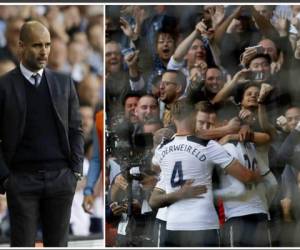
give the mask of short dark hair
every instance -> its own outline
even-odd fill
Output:
[[[156,85],[162,78],[163,73],[164,75],[165,70],[158,70],[154,72],[153,73],[149,78],[149,81],[151,85],[152,87],[152,85]]]
[[[149,125],[158,124],[162,127],[163,127],[163,123],[162,122],[159,118],[155,117],[150,117],[152,118],[146,119],[143,123],[143,125]]]
[[[182,91],[184,91],[186,86],[187,82],[186,76],[179,70],[173,70],[169,69],[165,71],[164,74],[169,73],[177,74],[176,75],[176,83],[181,85],[183,89]]]
[[[206,70],[211,69],[216,69],[220,71],[221,73],[222,71],[222,70],[219,66],[215,65],[213,65],[206,68],[208,69]]]
[[[193,114],[195,110],[193,105],[185,99],[182,99],[175,101],[176,102],[171,105],[171,113],[173,118],[177,120],[182,120]]]
[[[195,109],[198,113],[198,111],[206,113],[216,113],[216,112],[212,104],[208,101],[200,101],[195,104]]]
[[[292,105],[289,105],[286,109],[284,113],[285,113],[289,110],[295,108],[295,109],[299,109],[300,111],[300,106],[299,105],[295,105],[291,104]]]
[[[166,139],[170,139],[174,134],[175,132],[170,128],[162,128],[158,130],[154,133],[153,140],[154,148],[155,148],[161,143],[164,138]]]
[[[176,44],[177,37],[178,37],[177,33],[166,30],[162,30],[162,28],[160,31],[159,29],[155,35],[155,45],[157,45],[159,37],[161,34],[169,34],[172,38],[173,39],[175,44]]]
[[[154,99],[157,106],[159,105],[158,100],[154,95],[146,93],[147,94],[142,94],[140,97],[140,99],[144,97],[149,97]]]
[[[253,60],[257,58],[265,58],[267,60],[268,64],[271,64],[271,56],[270,58],[269,54],[265,54],[261,53],[259,54],[257,54],[253,57],[245,64],[246,68],[249,68],[250,65]]]
[[[168,15],[163,15],[156,21],[156,25],[155,29],[157,29],[156,31],[155,44],[157,44],[158,38],[160,34],[165,33],[169,34],[173,39],[175,43],[178,37],[178,27],[179,21],[177,17]]]
[[[139,91],[128,91],[122,98],[122,105],[125,106],[126,100],[131,97],[135,97],[140,98],[143,94]]]
[[[260,89],[260,85],[256,83],[250,82],[252,83],[248,83],[244,85],[240,85],[237,89],[236,93],[234,97],[234,99],[237,104],[241,103],[242,100],[245,92],[248,88],[252,87],[256,87]]]

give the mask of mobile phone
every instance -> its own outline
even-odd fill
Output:
[[[121,52],[124,57],[129,54],[134,52],[135,50],[136,49],[131,47],[129,48],[125,48],[121,50]]]
[[[264,78],[264,73],[262,72],[250,71],[249,74],[248,78],[253,81],[262,81]]]
[[[256,53],[259,54],[263,54],[265,52],[264,48],[260,45],[256,48]]]
[[[128,200],[123,200],[119,202],[118,203],[119,206],[124,206],[128,204]]]
[[[264,47],[263,49],[262,45],[255,45],[257,46],[248,47],[248,49],[256,49],[256,54],[263,54],[264,52]]]

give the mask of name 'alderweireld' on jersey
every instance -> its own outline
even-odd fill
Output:
[[[183,152],[187,152],[194,156],[199,160],[201,161],[205,161],[206,160],[206,156],[198,149],[190,145],[184,144],[179,144],[177,145],[165,146],[163,149],[162,154],[161,152],[160,162],[162,161],[164,157],[170,153],[175,152],[179,152],[179,151]]]

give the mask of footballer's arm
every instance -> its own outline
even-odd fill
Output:
[[[244,183],[248,183],[259,182],[262,178],[260,173],[259,170],[253,171],[250,170],[243,166],[238,160],[234,159],[225,169],[225,172],[230,175],[234,177],[240,181]]]
[[[200,195],[207,192],[207,190],[206,186],[202,185],[200,185],[192,186],[193,182],[193,180],[187,180],[181,187],[179,190],[172,192],[167,194],[164,190],[156,187],[153,190],[149,200],[149,204],[151,208],[155,209],[163,207],[168,206],[178,201],[183,199],[196,198],[202,198],[198,196]]]

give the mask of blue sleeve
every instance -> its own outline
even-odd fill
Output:
[[[90,195],[93,193],[93,189],[100,175],[100,164],[99,149],[99,145],[97,133],[95,128],[94,127],[93,134],[93,150],[92,157],[90,163],[89,170],[88,168],[87,181],[86,186],[84,190],[84,195]]]

